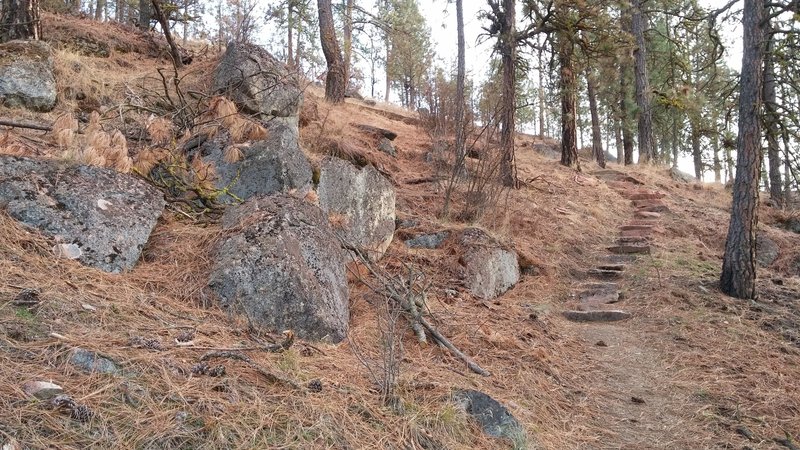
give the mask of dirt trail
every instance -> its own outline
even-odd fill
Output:
[[[572,321],[567,323],[565,330],[585,343],[585,360],[580,364],[587,369],[576,377],[583,389],[577,396],[594,414],[580,418],[585,425],[584,448],[601,449],[661,449],[696,448],[697,442],[692,443],[691,432],[696,410],[703,407],[693,402],[691,393],[674,383],[671,373],[675,370],[660,345],[671,340],[666,331],[659,335],[647,324],[653,319],[642,311],[644,299],[632,295],[631,291],[638,290],[625,275],[636,265],[637,255],[649,254],[660,215],[668,207],[660,200],[663,194],[645,189],[640,182],[616,171],[606,170],[594,173],[624,197],[631,200],[636,209],[632,218],[621,225],[618,242],[606,249],[611,252],[586,271],[590,281],[575,282],[575,300],[568,303],[564,316]]]

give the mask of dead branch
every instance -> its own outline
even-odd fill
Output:
[[[237,360],[243,362],[264,377],[268,382],[286,385],[297,390],[303,390],[296,382],[284,378],[270,372],[255,362],[246,355],[237,351],[213,351],[202,356],[199,361],[203,362],[218,358]]]
[[[433,337],[435,341],[447,349],[456,357],[464,362],[471,371],[483,376],[491,376],[490,372],[484,369],[457,347],[424,317],[420,308],[424,308],[425,289],[420,289],[416,286],[417,278],[409,266],[407,275],[405,280],[386,275],[372,263],[363,250],[345,242],[341,237],[337,236],[356,262],[362,263],[381,286],[377,287],[357,274],[358,279],[373,292],[397,303],[405,313],[405,316],[418,339],[422,343],[426,342],[426,331]]]
[[[20,122],[4,119],[0,119],[0,126],[5,126],[15,128],[21,128],[37,130],[42,131],[52,131],[52,127],[48,125],[33,124]]]

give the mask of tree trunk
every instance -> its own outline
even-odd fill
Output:
[[[716,183],[721,183],[721,172],[722,170],[720,156],[719,139],[719,135],[717,132],[713,132],[711,142],[713,152],[714,178]],[[713,123],[718,123],[715,117],[715,122]]]
[[[782,161],[778,139],[779,130],[778,125],[779,118],[777,108],[775,78],[774,43],[774,36],[771,29],[771,25],[768,20],[766,27],[767,46],[765,55],[764,66],[763,90],[764,122],[767,145],[768,163],[770,184],[770,198],[779,207],[784,205],[782,176],[780,172],[780,168]]]
[[[105,10],[105,8],[106,0],[97,0],[95,8],[94,15],[95,20],[100,21],[104,18],[103,14]]]
[[[287,4],[287,55],[286,60],[287,66],[292,67],[294,64],[294,59],[293,52],[294,54],[293,34],[294,30],[293,26],[294,18],[294,13],[293,2],[289,1]]]
[[[501,24],[500,47],[503,80],[502,89],[501,134],[500,138],[502,154],[500,168],[501,182],[506,186],[516,186],[517,181],[515,164],[514,160],[516,97],[516,43],[515,0],[503,0],[503,23]]]
[[[153,11],[160,25],[161,25],[164,36],[170,48],[171,57],[176,68],[183,68],[183,63],[179,48],[175,42],[171,33],[168,20],[161,6],[161,0],[152,0]]]
[[[624,63],[619,66],[620,74],[620,119],[622,132],[623,152],[625,156],[619,160],[625,165],[629,165],[633,164],[633,138],[630,123],[630,114],[628,106],[628,77],[627,77]]]
[[[544,93],[545,91],[543,75],[544,68],[543,66],[542,49],[539,49],[538,54],[538,65],[539,90],[538,94],[539,108],[539,133],[540,137],[544,137],[546,132],[545,129],[545,104]]]
[[[724,254],[720,285],[723,292],[734,297],[752,299],[756,297],[756,237],[758,218],[759,191],[758,187],[761,158],[761,129],[760,116],[762,103],[764,44],[764,35],[762,24],[764,17],[764,0],[745,0],[743,12],[743,55],[740,86],[739,115],[739,129],[737,141],[737,166],[733,190],[732,210]]]
[[[456,0],[457,32],[457,63],[455,119],[456,132],[455,153],[457,166],[455,170],[460,170],[464,160],[466,139],[465,106],[465,40],[463,10],[463,0]]]
[[[635,84],[636,98],[638,109],[639,163],[651,163],[655,158],[653,142],[652,123],[652,112],[650,102],[650,92],[646,61],[646,46],[644,36],[646,25],[646,20],[641,8],[642,0],[633,0],[632,31],[636,44],[634,52]]]
[[[592,151],[596,161],[601,168],[605,168],[606,164],[604,151],[603,149],[600,123],[596,95],[595,81],[590,69],[587,69],[586,73],[587,87],[587,92],[589,100],[592,130]]]
[[[576,101],[577,93],[577,83],[573,63],[574,44],[567,36],[561,36],[558,40],[558,57],[560,69],[561,122],[561,164],[570,167],[580,168],[577,151]]]
[[[702,151],[700,143],[700,132],[695,118],[690,123],[691,128],[690,133],[693,161],[695,174],[695,178],[699,181],[702,181],[703,177],[703,168]]]
[[[318,7],[321,45],[327,64],[326,90],[325,99],[333,103],[340,103],[344,101],[346,85],[346,71],[342,55],[337,42],[332,11],[331,0],[317,0]]]
[[[153,13],[150,0],[139,0],[139,12],[138,27],[143,30],[149,30],[152,19]]]
[[[345,78],[346,90],[350,83],[352,52],[352,41],[353,21],[352,17],[353,13],[354,0],[346,0],[345,5],[345,12],[343,33],[344,55]]]
[[[17,39],[24,40],[37,40],[41,39],[41,29],[39,0],[3,0],[0,4],[0,43],[6,42]]]

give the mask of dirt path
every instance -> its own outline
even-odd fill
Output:
[[[642,299],[632,298],[627,274],[636,264],[636,255],[648,254],[661,213],[666,210],[660,193],[646,190],[638,181],[616,171],[604,170],[594,174],[634,203],[635,215],[621,225],[618,242],[606,248],[611,252],[586,271],[590,281],[576,281],[574,299],[562,314],[570,321],[565,330],[585,343],[584,373],[576,375],[584,389],[578,396],[592,414],[580,419],[585,422],[584,448],[601,449],[665,449],[698,448],[692,442],[691,432],[699,405],[692,401],[691,393],[676,385],[670,375],[674,369],[657,343],[669,340],[668,336],[653,336],[644,314],[640,314]]]

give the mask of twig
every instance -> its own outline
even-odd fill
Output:
[[[201,357],[200,360],[202,362],[217,358],[222,358],[238,360],[243,362],[261,375],[268,381],[272,383],[287,385],[297,390],[303,390],[296,382],[281,377],[270,372],[250,359],[247,355],[234,351],[215,351],[206,354]]]
[[[38,130],[43,131],[52,131],[52,127],[47,125],[32,124],[13,121],[4,119],[0,119],[0,126],[6,126],[16,128],[22,128]]]

